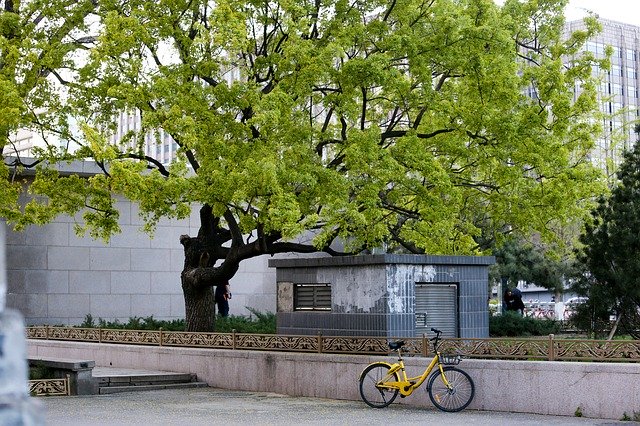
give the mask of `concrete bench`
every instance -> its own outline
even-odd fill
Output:
[[[30,367],[44,367],[53,369],[54,378],[66,378],[69,374],[70,384],[70,395],[87,395],[96,394],[98,390],[97,382],[93,378],[92,371],[95,366],[95,361],[58,358],[38,357],[29,357],[28,362]]]

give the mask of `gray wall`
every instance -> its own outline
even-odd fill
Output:
[[[277,269],[276,277],[278,289],[278,334],[312,334],[366,336],[414,337],[416,333],[414,308],[416,283],[453,283],[458,285],[458,336],[463,337],[488,337],[488,265],[493,263],[493,257],[386,255],[331,257],[304,259],[273,259],[268,264]],[[331,312],[315,311],[294,311],[293,304],[287,300],[292,297],[292,285],[305,283],[331,283],[332,303]]]
[[[161,222],[152,238],[140,230],[143,224],[137,213],[137,206],[127,201],[118,202],[122,233],[113,237],[109,243],[78,236],[74,233],[74,220],[69,217],[60,217],[46,226],[32,226],[23,232],[14,232],[3,223],[6,233],[7,272],[8,282],[7,306],[21,310],[27,324],[58,324],[75,325],[81,323],[87,314],[109,320],[117,319],[126,322],[132,316],[146,317],[151,316],[157,319],[184,319],[184,301],[180,284],[180,274],[184,260],[179,238],[181,234],[196,235],[199,223],[198,210],[194,210],[190,218],[183,221],[166,220]],[[275,271],[267,268],[267,256],[243,262],[239,271],[231,281],[233,298],[230,302],[230,315],[248,315],[247,306],[263,312],[275,312]]]
[[[70,358],[96,361],[96,366],[105,366],[179,372],[196,374],[199,380],[206,381],[211,387],[249,391],[285,393],[292,396],[303,396],[361,401],[358,390],[358,377],[367,364],[374,361],[395,362],[396,357],[261,351],[239,351],[219,349],[144,346],[37,340],[28,340],[28,357]],[[579,406],[585,417],[619,419],[626,413],[632,416],[634,412],[640,412],[640,363],[520,361],[464,359],[460,366],[474,379],[476,394],[468,409],[573,416]],[[432,407],[424,385],[409,397],[396,399],[394,403],[422,407]],[[405,357],[408,374],[422,372],[429,359],[421,357]],[[449,419],[446,424],[457,424],[454,415],[441,417]],[[388,408],[390,419],[401,412]],[[594,424],[585,420],[585,424]]]

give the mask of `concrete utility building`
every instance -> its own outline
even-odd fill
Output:
[[[305,259],[272,259],[268,264],[277,268],[277,289],[278,301],[277,312],[278,332],[282,334],[321,334],[337,336],[416,337],[431,333],[432,327],[442,330],[445,336],[454,337],[482,338],[489,336],[488,293],[488,266],[495,262],[492,257],[407,255],[382,254],[341,257],[329,257]]]

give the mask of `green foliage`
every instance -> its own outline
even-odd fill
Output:
[[[234,331],[241,333],[270,334],[276,334],[276,314],[268,312],[266,313],[261,313],[252,309],[249,309],[252,315],[248,317],[242,316],[236,316],[232,315],[227,317],[220,317],[216,318],[216,331],[221,333],[226,332],[226,333]]]
[[[578,294],[589,297],[588,303],[577,312],[575,321],[580,327],[593,333],[598,333],[607,323],[611,314],[619,319],[620,329],[636,338],[640,338],[640,258],[637,254],[640,250],[640,144],[636,143],[633,149],[624,154],[624,160],[617,173],[618,183],[612,190],[610,197],[601,197],[598,206],[592,211],[592,219],[587,225],[581,239],[583,247],[579,253],[573,287]]]
[[[272,334],[276,334],[276,314],[268,312],[263,313],[248,308],[251,313],[249,316],[236,316],[220,317],[216,318],[216,332],[224,333],[228,333],[234,330],[239,333]],[[127,323],[122,323],[117,320],[111,321],[107,321],[101,318],[94,319],[91,314],[87,314],[83,322],[77,327],[88,328],[123,329],[134,330],[158,330],[161,328],[166,331],[185,331],[185,320],[157,320],[150,316],[145,318],[139,317],[131,317]]]
[[[570,325],[581,331],[586,333],[589,337],[595,339],[606,338],[611,330],[612,324],[610,319],[612,312],[609,304],[588,302],[577,305],[574,313],[569,320]]]
[[[536,319],[528,317],[524,317],[515,312],[509,311],[501,315],[495,316],[491,316],[489,320],[489,331],[491,337],[516,337],[543,336],[551,334],[555,334],[559,332],[561,328],[560,322],[547,319]]]
[[[578,406],[575,411],[574,414],[575,417],[583,417],[583,414],[581,406]]]
[[[506,282],[510,288],[515,288],[520,280],[537,285],[559,293],[564,291],[564,278],[570,268],[569,262],[564,259],[558,259],[557,254],[539,244],[534,244],[519,238],[510,237],[501,246],[492,252],[496,259],[496,263],[490,268],[491,281],[499,281]]]
[[[143,318],[144,317],[130,317],[128,323],[122,323],[118,320],[108,321],[101,318],[96,319],[95,320],[91,314],[87,314],[83,322],[77,327],[88,328],[121,329],[136,330],[158,330],[161,328],[168,331],[184,331],[185,327],[185,323],[184,320],[156,320],[151,316]]]
[[[95,320],[91,314],[87,314],[84,319],[83,322],[77,327],[84,328],[95,328],[96,326]]]
[[[467,3],[410,1],[385,3],[363,0],[346,9],[340,1],[264,3],[239,0],[214,4],[144,1],[134,3],[80,3],[69,11],[55,0],[43,12],[59,19],[43,19],[41,25],[64,22],[63,40],[42,40],[32,51],[17,44],[14,82],[21,69],[39,69],[41,57],[52,57],[46,66],[74,68],[60,94],[54,85],[46,86],[54,101],[65,92],[67,101],[44,108],[55,120],[41,120],[81,148],[73,153],[49,147],[41,155],[50,161],[93,158],[110,171],[102,178],[78,182],[43,173],[44,182],[31,190],[48,201],[35,200],[23,222],[41,223],[58,214],[89,209],[79,230],[104,239],[118,231],[116,210],[108,199],[115,192],[138,203],[149,232],[162,217],[184,218],[193,204],[209,204],[222,225],[243,233],[287,240],[314,229],[314,249],[323,250],[340,236],[352,252],[378,247],[419,252],[468,254],[477,252],[480,233],[497,238],[507,229],[553,237],[553,227],[583,215],[586,202],[601,189],[598,173],[585,160],[598,129],[593,123],[597,104],[590,66],[601,62],[588,55],[575,57],[569,68],[560,58],[573,53],[598,29],[594,22],[565,41],[561,40],[563,1],[506,1],[502,8],[489,1]],[[144,156],[142,146],[149,133],[157,136],[160,129],[173,137],[181,155],[170,169]],[[142,127],[126,134],[120,144],[110,144],[116,112],[141,111]],[[89,15],[101,24],[86,53],[77,54]],[[69,133],[68,116],[80,123],[81,132]],[[577,103],[572,100],[576,82],[582,87]],[[522,46],[542,46],[519,56]],[[536,99],[525,96],[526,88],[536,90]],[[22,32],[14,37],[28,41],[30,33]],[[229,82],[230,70],[242,77]],[[16,106],[29,99],[16,98]]]
[[[378,0],[278,1],[232,0],[223,2],[142,0],[134,2],[51,0],[45,7],[39,2],[9,2],[0,22],[0,88],[9,118],[0,135],[6,145],[12,132],[22,127],[40,130],[51,142],[36,155],[42,161],[27,195],[33,200],[20,212],[16,206],[22,182],[4,183],[0,196],[0,214],[19,227],[45,223],[60,213],[83,219],[75,231],[105,240],[119,231],[117,199],[122,196],[137,204],[148,233],[163,219],[187,218],[192,206],[203,206],[200,241],[207,249],[208,265],[199,265],[200,253],[185,262],[188,268],[208,269],[183,275],[183,288],[211,287],[231,278],[243,260],[267,254],[324,251],[336,255],[336,245],[353,254],[383,246],[387,251],[439,254],[477,254],[509,233],[555,240],[560,228],[585,216],[595,195],[604,191],[603,178],[587,158],[600,131],[593,65],[605,67],[607,60],[576,52],[599,28],[592,18],[585,29],[562,40],[564,0],[506,0],[502,7],[489,0],[461,2],[451,0],[384,2]],[[90,178],[57,174],[58,163],[90,159],[104,173]],[[169,135],[179,150],[171,167],[146,155],[145,140],[165,144]],[[117,115],[123,112],[140,114],[142,124],[113,144]],[[186,299],[202,291],[185,291],[187,319],[208,318],[193,328],[210,328],[213,315],[189,311],[208,304]],[[3,179],[10,176],[7,167],[0,169]],[[76,150],[59,147],[67,140]]]
[[[624,421],[629,421],[640,422],[640,412],[633,411],[633,415],[631,416],[628,415],[627,412],[624,412],[622,418],[619,420]]]
[[[29,366],[29,380],[35,380],[50,379],[55,378],[56,369],[52,367],[49,367],[37,362],[35,362]]]

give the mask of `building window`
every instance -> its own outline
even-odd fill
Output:
[[[331,286],[328,284],[294,284],[294,310],[331,311]]]
[[[605,51],[605,44],[601,43],[589,41],[586,43],[586,47],[588,51],[595,53],[599,55],[604,55]],[[615,51],[613,55],[613,57],[617,56]]]
[[[621,67],[617,65],[613,65],[611,66],[610,75],[615,76],[621,76],[623,75],[623,71]]]
[[[616,95],[623,95],[623,89],[621,84],[613,83],[612,86],[612,93]]]

